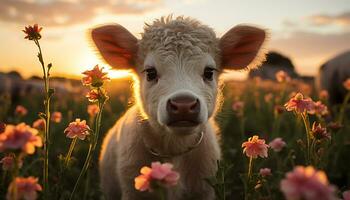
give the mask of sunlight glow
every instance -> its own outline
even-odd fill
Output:
[[[108,73],[108,76],[112,79],[118,79],[127,78],[131,78],[132,74],[132,71],[130,70],[119,70],[111,68],[110,66],[106,64],[94,54],[91,52],[88,53],[90,54],[85,55],[81,60],[79,65],[85,67],[80,71],[84,71],[94,67],[94,66],[98,64],[99,66],[104,68],[104,71]]]
[[[105,71],[109,74],[107,75],[112,79],[128,78],[130,78],[132,76],[132,72],[129,70],[117,70],[108,68],[107,67]]]

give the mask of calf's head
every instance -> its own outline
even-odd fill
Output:
[[[118,24],[101,26],[91,30],[92,38],[101,55],[108,64],[117,69],[132,69],[138,76],[140,85],[139,90],[142,108],[153,126],[160,126],[171,132],[191,133],[200,128],[212,116],[216,106],[219,84],[218,76],[225,69],[240,70],[258,65],[264,56],[260,49],[265,39],[265,31],[255,27],[241,25],[234,27],[221,37],[217,38],[214,31],[210,28],[190,18],[179,17],[175,19],[165,18],[158,19],[150,25],[146,25],[140,39],[135,38],[127,29]]]

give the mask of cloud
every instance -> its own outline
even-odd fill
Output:
[[[36,0],[1,0],[0,7],[0,21],[19,23],[25,24],[37,22],[45,26],[53,26],[72,25],[89,22],[90,21],[97,16],[103,14],[114,14],[118,15],[123,14],[141,14],[151,10],[161,5],[161,0],[86,0],[52,0],[48,1]]]
[[[332,15],[322,14],[314,15],[307,17],[307,20],[313,25],[321,26],[328,25],[336,25],[343,26],[345,27],[350,26],[350,11],[349,11],[336,15]]]
[[[319,33],[311,32],[300,31],[296,31],[291,33],[288,37],[280,37],[277,35],[272,35],[271,41],[269,45],[270,49],[279,51],[284,54],[291,57],[296,65],[299,71],[308,74],[312,74],[316,73],[319,66],[324,62],[332,57],[350,49],[349,43],[350,39],[350,32],[334,33],[323,34]]]

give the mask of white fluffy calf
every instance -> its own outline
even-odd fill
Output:
[[[220,158],[220,150],[217,137],[218,133],[213,117],[219,103],[220,90],[218,77],[224,69],[238,70],[253,67],[260,63],[264,56],[260,49],[265,39],[265,31],[255,27],[241,25],[231,28],[222,38],[217,38],[215,32],[210,28],[191,18],[179,17],[175,19],[169,17],[160,19],[146,25],[140,41],[123,27],[117,24],[101,26],[92,30],[92,38],[101,55],[107,63],[117,69],[132,69],[139,78],[139,102],[131,108],[125,114],[108,133],[104,141],[100,159],[100,172],[102,188],[108,200],[120,198],[124,200],[155,199],[152,193],[140,192],[134,189],[134,179],[139,173],[140,168],[145,165],[149,166],[153,161],[170,162],[181,175],[179,182],[175,187],[168,189],[167,198],[175,200],[182,199],[210,200],[215,198],[214,190],[205,179],[215,176],[217,169],[217,162]]]

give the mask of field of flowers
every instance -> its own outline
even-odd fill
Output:
[[[277,82],[256,79],[244,82],[227,82],[224,88],[224,102],[216,117],[221,133],[222,159],[219,163],[219,170],[216,177],[208,177],[207,182],[214,187],[218,199],[261,199],[315,200],[350,199],[350,167],[350,115],[348,101],[350,97],[350,78],[343,85],[349,92],[342,105],[329,105],[327,91],[317,92],[313,84],[291,79],[282,71],[276,74]],[[25,28],[26,38],[33,41],[39,50],[38,58],[43,69],[45,90],[42,94],[30,93],[22,94],[17,102],[11,101],[9,94],[0,94],[0,179],[0,199],[104,199],[99,184],[97,160],[101,143],[105,133],[134,101],[130,89],[129,80],[115,80],[108,83],[108,76],[97,66],[83,73],[82,90],[65,96],[55,92],[50,86],[50,70],[55,68],[50,64],[45,65],[40,46],[40,28],[36,26]],[[171,164],[154,163],[141,169],[141,176],[135,178],[135,188],[147,192],[159,192],[162,199],[164,187],[172,187],[181,175],[172,170]]]

